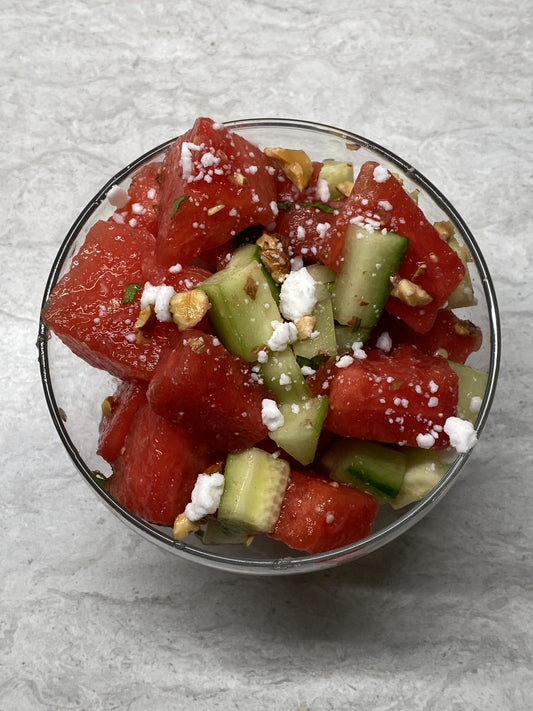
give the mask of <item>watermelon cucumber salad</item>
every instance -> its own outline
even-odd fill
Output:
[[[457,454],[467,452],[476,442],[475,424],[488,376],[465,362],[482,345],[481,329],[455,312],[475,304],[466,248],[456,239],[451,222],[430,223],[400,179],[378,162],[367,161],[355,170],[353,164],[324,157],[319,163],[302,150],[276,146],[260,148],[229,128],[201,117],[163,155],[136,171],[127,190],[114,185],[107,196],[114,214],[93,224],[69,269],[54,287],[43,309],[43,321],[78,357],[116,377],[116,389],[103,401],[97,452],[111,467],[100,483],[124,508],[150,523],[172,527],[176,539],[195,533],[206,544],[251,544],[256,536],[265,534],[297,550],[318,554],[368,537],[380,506],[399,509],[425,496],[440,480]]]

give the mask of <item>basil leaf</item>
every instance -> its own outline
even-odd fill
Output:
[[[172,219],[175,215],[177,211],[183,202],[190,199],[190,196],[184,195],[175,199],[173,203],[171,214]]]
[[[125,286],[122,300],[122,304],[128,304],[133,302],[137,295],[141,287],[141,283],[131,283]]]

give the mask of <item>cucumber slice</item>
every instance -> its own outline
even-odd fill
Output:
[[[481,403],[483,399],[487,385],[488,379],[488,373],[466,365],[457,363],[448,360],[450,367],[459,375],[458,394],[458,405],[457,407],[459,416],[475,424]]]
[[[325,159],[319,174],[319,178],[326,180],[328,183],[330,194],[330,199],[334,200],[345,196],[335,187],[341,183],[348,182],[354,183],[354,173],[353,164],[349,162],[343,162],[331,159]]]
[[[243,545],[247,543],[248,533],[244,530],[240,530],[230,533],[225,532],[220,525],[217,519],[208,519],[203,527],[196,533],[199,537],[204,545],[232,545],[236,544]]]
[[[406,469],[401,488],[398,494],[390,503],[393,509],[399,509],[419,500],[428,494],[439,482],[450,466],[453,455],[443,451],[403,447],[402,451],[406,458]]]
[[[335,334],[337,346],[337,355],[351,354],[353,351],[353,345],[356,343],[365,343],[371,333],[371,329],[355,328],[348,326],[335,325]]]
[[[295,402],[287,402],[278,406],[284,417],[284,424],[276,430],[269,433],[271,439],[286,452],[304,466],[310,464],[314,459],[323,423],[327,415],[328,407],[328,398],[324,396]]]
[[[272,294],[270,283],[260,262],[255,259],[254,254],[257,249],[256,245],[247,245],[238,250],[224,269],[214,274],[198,286],[208,294],[211,305],[208,317],[217,335],[228,350],[249,362],[255,362],[259,351],[264,349],[273,332],[271,322],[282,320],[276,301]]]
[[[391,290],[391,277],[397,272],[405,254],[409,242],[407,238],[393,232],[369,231],[363,228],[351,225],[346,236],[341,265],[335,284],[332,301],[336,320],[341,324],[364,329],[373,329],[380,317]]]
[[[278,403],[295,402],[310,397],[310,392],[297,360],[293,351],[290,347],[283,351],[271,352],[268,357],[268,360],[260,365],[261,374],[265,385],[268,387],[275,396]]]
[[[325,284],[317,282],[316,287],[316,291],[318,299],[312,314],[316,319],[316,323],[314,329],[318,335],[314,338],[310,338],[294,343],[293,347],[293,351],[296,356],[310,360],[318,356],[322,356],[326,359],[337,354],[337,344],[335,334],[335,325],[333,311],[333,307],[329,290]]]
[[[336,481],[351,485],[370,493],[381,501],[393,499],[398,495],[402,484],[406,469],[406,458],[402,451],[377,442],[352,439],[340,439],[335,442],[322,457],[321,463],[329,472],[329,477]]]
[[[225,481],[224,489],[219,505],[217,519],[222,531],[229,535],[236,535],[240,531],[251,533],[269,532],[275,524],[279,516],[282,500],[289,480],[290,470],[288,462],[257,448],[250,448],[241,452],[228,454],[224,471]]]

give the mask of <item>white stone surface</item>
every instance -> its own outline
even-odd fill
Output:
[[[0,500],[0,710],[71,709],[149,711],[221,709],[332,710],[348,709],[444,711],[530,709],[533,696],[532,452],[531,321],[533,311],[530,225],[533,188],[531,4],[525,0],[448,0],[438,3],[409,0],[373,2],[294,0],[178,0],[174,2],[135,0],[4,0],[0,5],[2,226],[1,382],[2,492]],[[242,578],[174,559],[123,527],[88,490],[62,449],[44,405],[35,349],[38,314],[46,277],[59,244],[76,215],[108,177],[137,155],[186,129],[200,113],[221,120],[254,116],[292,117],[337,125],[367,136],[409,160],[449,196],[476,236],[496,282],[503,322],[503,361],[498,393],[481,442],[457,485],[427,518],[386,549],[334,571],[283,579]]]

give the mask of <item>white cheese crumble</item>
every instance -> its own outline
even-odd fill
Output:
[[[201,150],[199,146],[193,143],[187,142],[183,142],[181,148],[180,164],[181,164],[183,172],[183,178],[187,180],[191,178],[193,165],[192,158],[192,151],[197,151]]]
[[[277,430],[284,424],[284,417],[278,407],[277,403],[272,399],[266,398],[262,400],[262,406],[261,415],[263,424],[265,425],[270,432]]]
[[[444,432],[448,435],[451,446],[455,448],[458,453],[465,453],[471,449],[477,441],[477,434],[471,422],[457,417],[448,417],[444,425]]]
[[[392,347],[392,340],[388,332],[385,331],[380,334],[376,342],[376,347],[381,350],[385,352],[389,352]]]
[[[470,401],[469,408],[470,412],[474,414],[476,414],[480,411],[482,402],[482,398],[478,396],[473,396]]]
[[[111,205],[117,208],[122,208],[130,201],[130,197],[125,189],[115,185],[110,188],[107,194],[107,199]]]
[[[157,286],[152,285],[150,282],[146,282],[141,296],[141,310],[149,306],[153,306],[156,317],[159,321],[172,321],[172,315],[170,311],[170,301],[175,292],[173,287],[165,284]]]
[[[272,335],[267,343],[268,347],[273,351],[282,351],[286,349],[288,345],[297,341],[298,339],[298,332],[295,324],[291,322],[286,322],[272,321],[271,324],[274,330]]]
[[[257,362],[265,364],[268,360],[268,355],[267,351],[264,350],[260,350],[257,354]]]
[[[211,474],[200,473],[198,476],[191,495],[191,501],[187,505],[185,509],[185,515],[191,521],[197,521],[203,518],[209,514],[215,513],[219,506],[221,496],[223,492],[224,484],[224,477],[222,473],[218,472]]]
[[[353,357],[359,359],[359,360],[363,360],[367,358],[367,353],[362,349],[363,343],[358,341],[357,341],[352,344],[352,349]]]
[[[305,267],[287,275],[281,286],[279,307],[283,316],[290,321],[297,322],[300,318],[311,314],[317,302],[316,283],[306,267]]]
[[[347,355],[343,355],[335,363],[336,367],[341,368],[345,368],[353,364],[354,360],[353,356]]]
[[[328,181],[322,178],[317,179],[317,196],[320,201],[326,203],[330,200],[330,191]]]
[[[382,165],[377,165],[373,172],[373,176],[376,182],[381,183],[385,182],[389,179],[390,175],[388,170]]]
[[[301,367],[301,372],[304,377],[309,376],[315,374],[316,370],[308,366],[305,365]]]
[[[182,271],[182,265],[179,263],[176,264],[170,267],[168,271],[173,274],[178,273]]]
[[[436,438],[431,434],[427,434],[419,433],[416,438],[417,445],[422,449],[430,449],[435,443]]]

